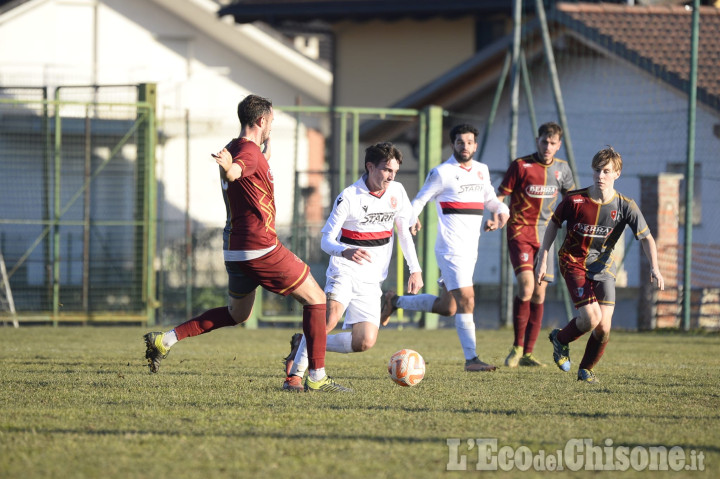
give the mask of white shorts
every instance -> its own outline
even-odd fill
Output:
[[[382,292],[380,283],[366,283],[358,281],[347,275],[342,276],[326,277],[325,292],[328,300],[333,300],[345,306],[345,316],[342,329],[350,329],[354,323],[368,322],[374,324],[379,328],[379,323],[381,308],[381,300]]]
[[[473,280],[473,275],[475,267],[476,258],[471,258],[454,255],[438,255],[436,258],[446,289],[450,291],[464,287],[471,287],[474,285]]]

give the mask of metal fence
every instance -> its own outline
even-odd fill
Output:
[[[1,88],[0,93],[0,247],[5,270],[0,318],[13,317],[19,321],[83,322],[147,322],[154,314],[155,199],[154,152],[155,144],[154,89],[152,85],[111,87],[127,98],[134,97],[133,103],[109,101],[116,94],[99,87],[64,87],[55,90],[53,99],[49,99],[46,89]]]

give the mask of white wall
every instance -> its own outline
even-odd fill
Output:
[[[302,70],[303,59],[296,53],[249,25],[237,27],[218,20],[215,14],[216,4],[199,0],[180,0],[169,2],[142,0],[33,0],[0,16],[0,44],[14,47],[0,49],[0,85],[52,86],[72,84],[120,84],[157,83],[158,121],[168,141],[158,147],[158,179],[163,183],[166,201],[162,215],[169,219],[183,219],[186,205],[185,183],[186,144],[184,118],[186,109],[190,115],[190,172],[191,190],[190,214],[195,221],[211,226],[224,225],[224,208],[219,190],[217,168],[208,155],[219,150],[240,131],[236,113],[237,104],[248,92],[270,97],[276,105],[293,105],[299,95],[305,105],[321,104],[322,100],[314,97],[301,87],[291,72]],[[278,114],[275,121],[272,164],[276,180],[278,223],[289,222],[291,218],[295,121],[291,116]],[[191,8],[207,17],[201,20],[227,36],[238,35],[238,27],[274,55],[269,58],[289,58],[287,76],[283,79],[276,72],[284,66],[258,64],[255,56],[250,58],[230,45],[215,40],[200,22],[191,23],[167,8]],[[330,91],[329,74],[316,73],[314,64],[307,75],[320,77],[315,89]],[[299,169],[307,165],[306,148],[300,148]],[[166,231],[169,238],[179,235],[185,226],[178,225],[179,231]],[[114,99],[104,101],[133,101],[133,98]]]
[[[639,175],[651,175],[668,170],[668,163],[685,162],[687,143],[687,99],[678,91],[621,61],[607,58],[574,58],[566,60],[556,53],[560,80],[581,187],[592,185],[591,158],[599,150],[610,144],[622,155],[624,164],[623,173],[616,183],[616,190],[639,201]],[[718,159],[720,140],[713,135],[713,125],[720,123],[720,115],[700,106],[697,110],[697,124],[695,161],[702,164],[701,192],[702,202],[702,223],[693,228],[693,241],[697,243],[716,243],[720,233],[720,210],[714,206],[720,202],[720,163]],[[489,165],[490,171],[503,172],[508,166],[509,112],[509,102],[506,94],[501,102],[482,161]],[[546,71],[544,67],[532,70],[534,104],[538,124],[548,121],[559,121]],[[486,251],[494,252],[499,246],[500,235],[484,234],[480,241],[480,256],[485,264],[476,271],[478,278],[487,277],[486,271],[500,268],[495,254],[482,254]],[[532,132],[525,99],[522,95],[517,156],[533,152],[536,132]],[[630,286],[638,286],[639,243],[633,242],[625,262]],[[491,101],[489,97],[486,102],[468,106],[468,111],[487,119]],[[501,180],[501,172],[493,175],[493,184],[497,186]],[[557,157],[568,159],[564,144]],[[481,131],[485,124],[477,124]],[[684,236],[681,228],[680,243]]]

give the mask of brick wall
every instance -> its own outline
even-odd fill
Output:
[[[665,282],[665,291],[659,291],[655,283],[650,283],[650,265],[643,252],[640,256],[641,285],[638,306],[638,329],[644,330],[667,327],[679,327],[681,314],[678,293],[679,279],[678,264],[679,240],[678,236],[679,218],[679,186],[683,175],[668,173],[662,173],[656,176],[641,176],[641,194],[639,206],[649,226],[657,245],[659,267]]]

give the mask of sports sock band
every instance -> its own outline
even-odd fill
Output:
[[[524,301],[515,296],[513,300],[513,312],[514,346],[524,346],[525,340],[526,330],[530,313],[530,300]]]
[[[457,332],[463,351],[466,360],[472,359],[477,356],[476,351],[476,345],[475,326],[472,313],[465,313],[461,314],[459,313],[455,315],[455,324]]]
[[[432,308],[437,296],[426,294],[419,294],[417,295],[413,295],[399,296],[396,301],[396,306],[402,309],[416,311],[432,312]]]

